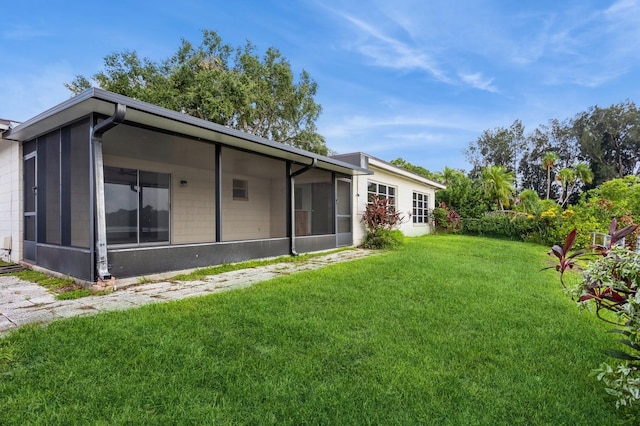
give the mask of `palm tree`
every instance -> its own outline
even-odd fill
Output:
[[[551,170],[555,164],[560,158],[558,154],[554,152],[547,152],[543,159],[543,166],[547,172],[547,178],[546,199],[548,200],[550,196],[551,174]]]
[[[569,184],[575,182],[576,178],[576,174],[574,169],[568,168],[563,168],[557,173],[556,178],[561,184],[561,194],[559,200],[561,206],[564,206],[569,196],[568,192]]]
[[[483,190],[486,196],[497,203],[501,210],[504,210],[504,206],[509,204],[510,199],[512,199],[515,191],[514,186],[515,179],[513,173],[508,171],[503,166],[488,166],[483,168],[481,174],[481,182]]]
[[[594,177],[593,173],[588,165],[584,163],[579,163],[572,169],[563,169],[558,174],[558,180],[560,180],[563,186],[563,194],[560,200],[562,207],[567,203],[570,196],[577,190],[580,183],[584,184],[592,182]]]
[[[594,175],[588,164],[582,163],[578,163],[575,168],[576,176],[580,181],[587,184],[593,182]]]

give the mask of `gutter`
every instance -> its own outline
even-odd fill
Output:
[[[311,164],[307,165],[301,169],[295,172],[289,174],[290,200],[290,215],[291,219],[290,224],[290,255],[295,256],[299,255],[296,250],[295,239],[295,177],[300,175],[306,172],[311,169],[316,167],[317,163],[317,158],[312,158]]]
[[[92,134],[92,142],[94,150],[94,169],[95,191],[96,219],[96,238],[97,260],[96,265],[99,281],[104,281],[114,279],[108,269],[106,227],[106,212],[104,192],[104,165],[102,147],[102,136],[109,130],[124,122],[126,111],[126,106],[122,104],[118,103],[112,116],[98,124],[94,128]]]

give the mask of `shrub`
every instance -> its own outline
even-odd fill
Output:
[[[510,211],[495,211],[497,212],[488,213],[479,219],[465,219],[462,227],[464,234],[470,234],[510,239],[515,240],[529,240],[533,239],[532,235],[538,230],[537,223],[532,216],[522,213]]]
[[[404,236],[400,230],[379,229],[375,234],[369,232],[365,237],[362,246],[368,249],[393,249],[404,243]]]
[[[594,372],[599,380],[603,382],[608,393],[616,397],[616,407],[634,404],[640,401],[640,293],[638,293],[638,282],[640,278],[640,264],[636,254],[627,247],[617,245],[622,239],[632,234],[639,225],[628,225],[617,232],[617,222],[614,218],[609,228],[609,238],[606,244],[593,247],[600,256],[597,260],[590,262],[583,269],[577,260],[590,252],[585,249],[572,251],[576,242],[577,232],[574,228],[565,239],[562,247],[555,244],[549,253],[557,258],[558,264],[554,267],[560,274],[561,283],[582,309],[590,304],[595,306],[597,317],[621,327],[611,331],[623,335],[619,342],[626,347],[625,351],[615,349],[606,351],[607,355],[618,361],[615,367],[605,362]],[[572,285],[568,285],[565,276],[575,270],[582,270],[582,278]]]
[[[401,243],[402,239],[398,235],[402,236],[401,232],[393,229],[398,226],[406,219],[397,211],[393,205],[390,205],[388,199],[374,196],[371,201],[366,207],[361,220],[365,225],[367,229],[367,234],[363,242],[364,248],[374,248],[379,249],[388,248],[392,248]]]
[[[433,210],[433,214],[434,224],[437,229],[443,231],[456,231],[462,229],[462,220],[459,214],[455,210],[448,208],[445,202],[440,202],[438,206]]]

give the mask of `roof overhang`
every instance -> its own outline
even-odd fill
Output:
[[[2,138],[22,142],[32,139],[92,113],[98,113],[111,117],[118,103],[127,107],[125,122],[146,126],[160,130],[183,135],[207,142],[212,142],[301,164],[309,165],[316,161],[316,167],[348,175],[372,174],[369,170],[351,164],[263,138],[191,116],[97,88],[91,88],[28,120],[5,132]]]
[[[349,161],[357,161],[361,166],[369,168],[373,167],[419,183],[431,187],[436,190],[442,189],[446,189],[446,185],[432,180],[380,159],[368,154],[361,152],[352,153],[337,155],[336,158],[342,158],[349,159]]]
[[[369,167],[375,167],[386,171],[406,178],[420,183],[428,186],[432,187],[437,190],[440,189],[446,189],[446,186],[438,182],[429,179],[417,174],[404,169],[382,160],[369,156],[368,163]]]

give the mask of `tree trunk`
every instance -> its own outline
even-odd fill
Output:
[[[547,181],[546,196],[546,200],[549,200],[550,194],[550,168],[551,167],[547,166]]]

